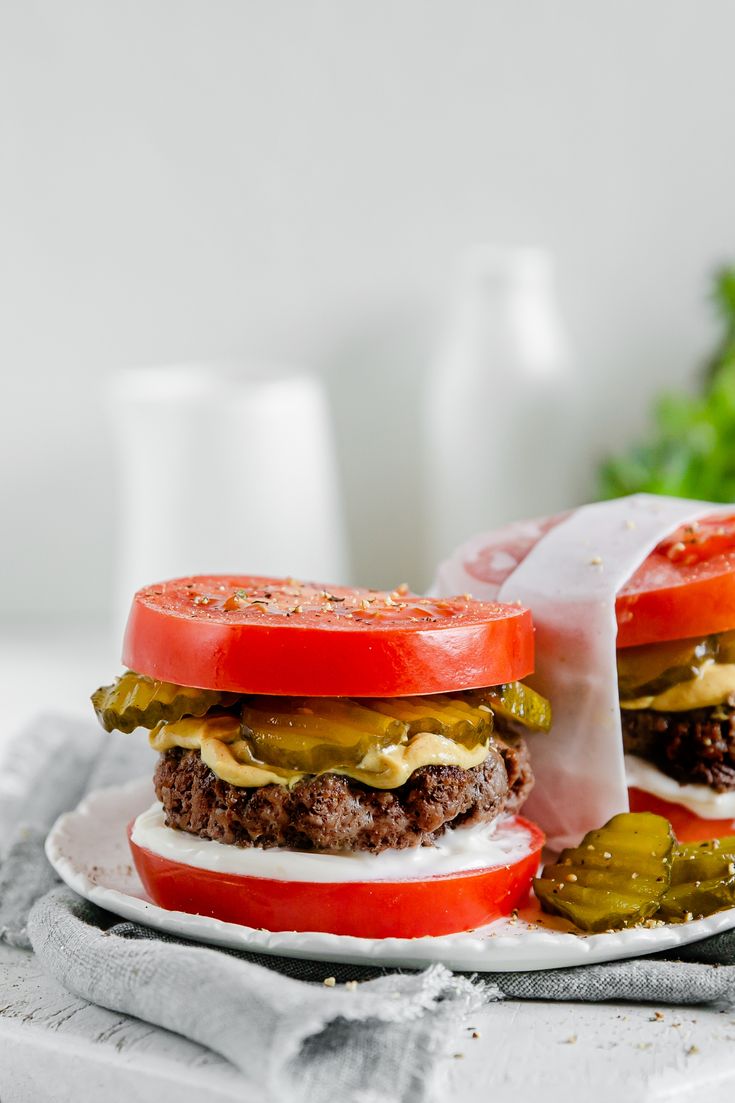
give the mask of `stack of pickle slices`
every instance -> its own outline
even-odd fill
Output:
[[[487,748],[498,716],[506,726],[548,732],[552,720],[548,701],[520,682],[464,692],[413,697],[369,699],[254,696],[177,686],[128,671],[112,685],[99,688],[91,698],[103,728],[130,732],[139,727],[150,728],[154,747],[175,740],[180,746],[199,747],[205,739],[214,738],[229,745],[232,753],[242,762],[262,764],[276,771],[289,770],[294,777],[334,770],[357,769],[368,753],[406,745],[427,734],[469,750]]]
[[[586,835],[578,847],[565,849],[555,863],[546,866],[534,883],[534,889],[544,911],[565,917],[584,932],[612,931],[641,924],[656,925],[660,922],[684,922],[735,906],[735,836],[694,843],[677,843],[668,820],[651,813],[624,813],[613,817],[605,826]]]

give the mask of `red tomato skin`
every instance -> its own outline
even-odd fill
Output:
[[[633,788],[628,789],[631,812],[648,811],[662,816],[670,821],[677,840],[681,842],[703,841],[735,834],[735,819],[703,819],[682,806],[672,802],[666,801],[644,791]]]
[[[618,628],[617,647],[626,647],[700,636],[731,630],[735,625],[735,517],[705,518],[696,525],[683,526],[656,547],[621,590],[615,600]]]
[[[437,607],[437,616],[412,621],[392,607],[381,608],[369,624],[358,610],[353,619],[306,609],[290,617],[261,614],[250,618],[195,604],[181,593],[193,583],[226,586],[228,591],[239,585],[280,582],[241,576],[209,576],[203,579],[181,579],[144,588],[135,595],[125,634],[122,660],[128,668],[157,679],[193,687],[270,695],[381,697],[450,692],[521,680],[534,670],[534,643],[531,613],[521,607],[454,599],[409,598],[418,609]]]
[[[516,816],[514,822],[531,832],[529,852],[515,864],[420,880],[327,883],[284,881],[211,872],[166,859],[132,842],[132,823],[127,830],[135,867],[152,902],[167,910],[210,916],[226,922],[273,931],[313,931],[368,938],[412,938],[456,933],[480,927],[526,904],[545,840],[542,832],[531,822]]]
[[[730,630],[735,627],[735,564],[731,571],[706,578],[646,592],[619,595],[616,602],[616,610],[618,626],[617,647],[622,648],[680,639],[693,638]]]
[[[735,517],[715,514],[696,523],[682,526],[657,545],[621,589],[616,597],[617,647],[627,647],[706,635],[735,628]],[[530,522],[510,525],[489,536],[486,543],[464,567],[482,583],[499,588],[545,535],[569,515],[564,513]],[[498,552],[502,553],[500,567],[493,565]]]

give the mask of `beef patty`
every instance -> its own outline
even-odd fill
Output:
[[[197,750],[173,749],[161,754],[154,778],[157,796],[164,806],[167,825],[204,837],[239,846],[286,847],[303,850],[345,849],[378,852],[388,849],[431,844],[447,827],[491,822],[502,813],[516,813],[534,784],[527,749],[522,739],[507,743],[497,738],[483,764],[467,770],[453,766],[427,766],[417,769],[403,786],[387,790],[372,789],[349,778],[329,773],[303,780],[290,790],[277,784],[253,788],[238,788],[218,778],[202,761]]]
[[[621,710],[624,746],[625,751],[649,760],[665,773],[682,783],[705,784],[717,792],[735,791],[735,707],[728,704],[682,712],[660,712],[652,710]]]

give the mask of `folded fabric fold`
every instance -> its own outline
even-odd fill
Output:
[[[419,974],[385,976],[362,984],[327,988],[320,982],[331,970],[322,964],[319,986],[291,978],[240,955],[157,937],[129,938],[109,928],[111,916],[59,886],[39,900],[29,916],[28,930],[33,949],[52,975],[74,993],[110,1009],[127,1013],[177,1032],[222,1054],[276,1099],[320,1101],[337,1098],[422,1100],[437,1063],[451,1039],[450,1023],[458,1023],[493,993],[484,985],[477,986],[437,965]]]

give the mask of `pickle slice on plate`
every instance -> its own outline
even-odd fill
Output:
[[[485,705],[490,707],[494,713],[506,720],[517,723],[531,730],[549,732],[552,722],[552,710],[548,700],[521,682],[513,682],[498,686],[466,692],[465,697],[468,703],[477,706]]]
[[[671,881],[672,888],[681,884],[716,879],[726,880],[735,875],[735,837],[730,836],[704,841],[679,844],[674,848]]]
[[[649,813],[623,813],[613,817],[604,827],[588,833],[577,848],[564,849],[555,864],[547,865],[534,883],[534,889],[544,911],[563,916],[585,931],[598,932],[632,926],[654,915],[670,884],[674,837],[669,822],[662,817]]]
[[[725,878],[717,877],[709,880],[680,883],[670,888],[661,899],[657,916],[667,921],[686,921],[710,915],[718,911],[735,906],[735,875]]]
[[[673,853],[671,886],[661,900],[659,915],[665,920],[684,921],[705,916],[726,908],[735,906],[735,837],[724,837],[700,842],[678,844]]]
[[[140,726],[151,729],[163,721],[176,721],[186,716],[200,717],[215,706],[228,706],[237,700],[237,694],[179,686],[127,671],[110,686],[103,686],[96,690],[91,699],[100,723],[107,731],[118,730],[128,734]]]

